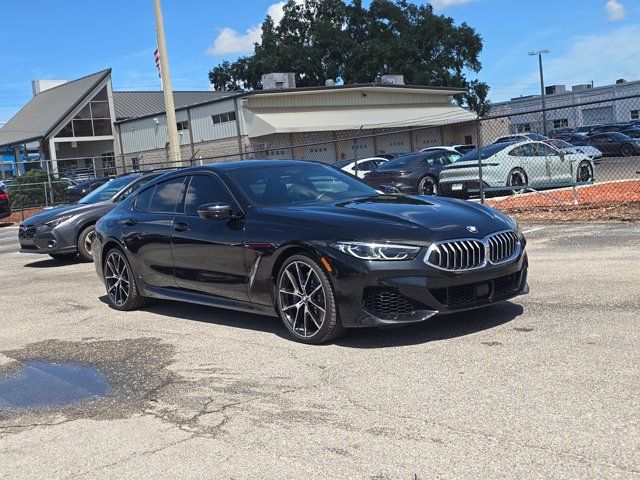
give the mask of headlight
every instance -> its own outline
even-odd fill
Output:
[[[379,243],[359,242],[334,242],[331,246],[342,252],[364,260],[381,260],[390,261],[407,260],[415,258],[421,247],[417,246]]]
[[[64,216],[66,217],[62,217],[45,222],[43,224],[49,227],[55,227],[62,223],[67,221],[73,217],[71,216]]]

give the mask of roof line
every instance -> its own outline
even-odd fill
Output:
[[[39,138],[44,138],[50,135],[50,134],[64,118],[68,116],[75,108],[83,102],[86,96],[86,93],[77,101],[59,118],[54,122],[53,126],[46,131],[44,135]],[[91,91],[99,84],[107,78],[111,73],[111,68],[106,69],[84,77],[82,77],[83,79],[93,75],[101,74],[100,78],[94,82],[92,86],[86,91]],[[62,85],[67,85],[81,79],[77,79],[73,81]]]
[[[65,83],[60,84],[42,91],[37,94],[36,96],[41,94],[42,93],[54,90],[61,87],[75,83],[81,80],[83,80],[94,75],[107,73],[110,74],[111,72],[111,68],[107,68],[96,72],[92,73],[70,81],[65,81]]]
[[[284,93],[329,90],[337,90],[374,87],[386,88],[393,89],[416,89],[423,90],[446,91],[456,91],[462,93],[466,92],[466,88],[456,87],[430,86],[418,85],[379,84],[374,82],[369,83],[351,84],[344,85],[326,86],[299,87],[286,89],[262,90],[253,90],[248,93],[255,94],[265,94]]]

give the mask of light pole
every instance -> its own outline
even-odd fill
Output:
[[[541,97],[543,120],[543,133],[546,137],[547,133],[547,120],[545,98],[545,91],[543,71],[542,60],[542,54],[550,53],[550,50],[544,49],[545,50],[532,51],[527,54],[530,56],[538,56],[539,66],[540,83],[541,89]]]
[[[172,87],[171,86],[168,56],[160,0],[154,0],[154,5],[156,24],[158,48],[160,59],[160,70],[164,95],[167,123],[167,127],[169,150],[168,156],[170,161],[181,161],[180,143],[177,128]]]

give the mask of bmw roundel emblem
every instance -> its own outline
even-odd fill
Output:
[[[475,226],[466,226],[467,230],[471,233],[477,233],[478,231],[477,227]]]

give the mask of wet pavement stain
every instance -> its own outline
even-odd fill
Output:
[[[18,350],[0,352],[5,361],[0,367],[0,433],[15,432],[40,425],[58,424],[79,419],[104,420],[126,418],[144,411],[152,403],[150,399],[158,396],[164,388],[178,381],[178,377],[167,367],[173,362],[174,350],[172,346],[156,338],[136,338],[129,339],[102,341],[71,341],[51,340],[30,344]]]
[[[106,397],[110,388],[104,374],[87,366],[71,363],[56,364],[42,361],[26,361],[16,374],[12,374],[8,378],[0,379],[0,408],[25,409],[61,406],[84,401],[92,397]]]

